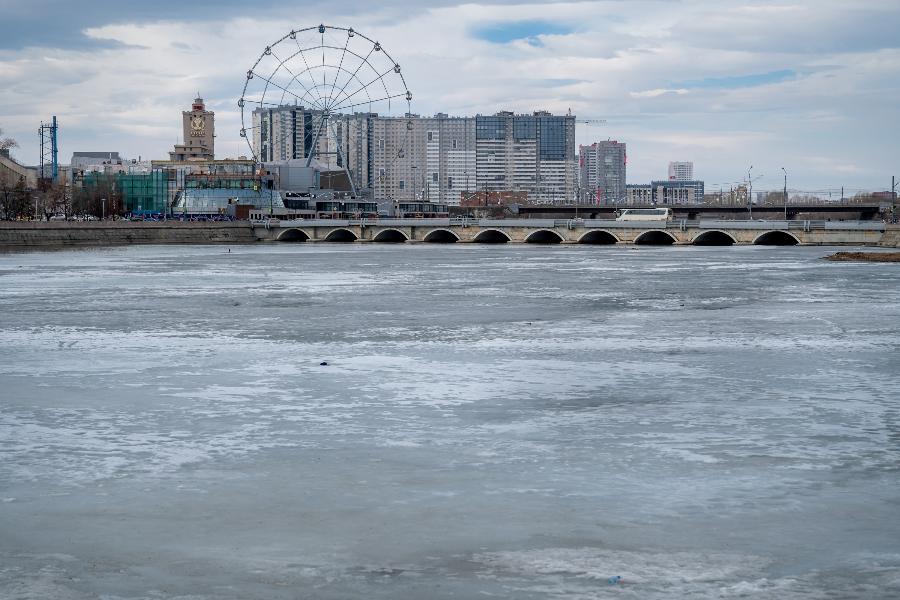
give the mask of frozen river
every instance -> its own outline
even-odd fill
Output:
[[[900,265],[827,263],[824,248],[297,245],[231,247],[137,247],[0,255],[0,599],[133,600],[525,598],[900,598]]]

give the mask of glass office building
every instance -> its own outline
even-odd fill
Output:
[[[574,199],[577,169],[575,158],[575,116],[558,116],[545,112],[536,112],[530,115],[523,115],[510,112],[501,112],[494,115],[476,117],[476,156],[477,190],[485,192],[526,192],[529,202],[552,204],[571,203]]]

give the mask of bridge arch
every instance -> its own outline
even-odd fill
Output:
[[[621,241],[614,235],[608,231],[604,230],[592,230],[582,235],[578,240],[578,244],[593,244],[597,245],[610,244],[615,244]]]
[[[476,234],[472,241],[476,243],[491,243],[489,244],[506,243],[512,240],[507,233],[497,229],[485,229]]]
[[[753,242],[754,245],[766,245],[781,246],[798,245],[802,242],[792,234],[784,231],[776,230],[772,231],[766,232],[758,236]]]
[[[558,244],[564,241],[563,237],[558,233],[552,230],[542,229],[531,233],[524,239],[525,243],[544,244]]]
[[[678,240],[670,233],[663,230],[649,230],[641,233],[634,239],[634,244],[641,245],[672,245]]]
[[[355,233],[347,229],[339,228],[331,231],[325,236],[324,241],[329,242],[353,242],[358,239]]]
[[[446,229],[435,229],[430,231],[424,236],[423,241],[427,243],[455,243],[461,238],[455,233]]]
[[[737,240],[731,235],[723,231],[717,230],[709,230],[701,233],[694,238],[692,242],[693,245],[704,246],[728,246],[736,244]]]
[[[373,242],[382,243],[403,243],[409,240],[408,236],[400,230],[390,228],[388,229],[384,229],[378,232],[372,239]]]
[[[308,233],[301,229],[295,228],[289,228],[279,233],[276,238],[276,241],[287,242],[305,242],[311,239],[311,237]]]

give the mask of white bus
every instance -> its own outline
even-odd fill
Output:
[[[624,209],[620,211],[616,219],[618,221],[656,221],[665,222],[673,220],[673,211],[669,208],[650,208],[646,209]]]

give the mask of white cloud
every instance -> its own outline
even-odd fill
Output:
[[[666,94],[681,95],[689,94],[689,90],[683,88],[677,89],[670,89],[658,88],[656,89],[648,90],[637,92],[630,92],[629,95],[634,98],[655,98]]]
[[[711,181],[731,181],[750,164],[771,163],[772,174],[790,164],[796,186],[840,185],[845,180],[871,187],[890,170],[890,142],[900,131],[895,97],[900,96],[900,50],[854,34],[837,39],[835,27],[880,29],[900,14],[896,3],[874,0],[849,4],[835,0],[797,0],[785,5],[735,2],[645,0],[640,2],[588,2],[520,5],[460,4],[402,13],[395,8],[354,14],[337,5],[310,20],[352,26],[381,41],[402,65],[418,113],[466,114],[543,109],[609,119],[605,128],[578,126],[578,144],[612,136],[629,144],[629,181],[662,176],[668,160],[694,158],[697,173]],[[68,50],[34,47],[0,53],[0,126],[19,139],[23,161],[37,161],[37,123],[58,114],[63,160],[75,150],[119,150],[128,156],[163,157],[180,135],[180,114],[199,90],[216,113],[217,155],[232,156],[246,153],[237,105],[246,72],[264,47],[298,24],[275,18],[262,19],[249,13],[243,17],[192,23],[175,21],[109,24],[86,30],[91,39],[112,42],[103,48]],[[571,33],[540,36],[541,46],[526,43],[492,44],[472,34],[481,24],[515,20],[548,20],[571,29]],[[689,89],[680,82],[749,75],[791,69],[801,76],[769,85],[737,89]],[[800,159],[825,155],[831,162]]]

